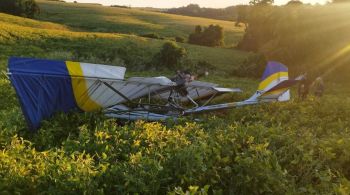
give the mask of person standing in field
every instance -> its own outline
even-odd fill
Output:
[[[324,92],[324,83],[322,77],[321,78],[320,76],[316,78],[312,85],[314,91],[314,95],[317,97],[322,97],[322,96]]]
[[[301,81],[300,82],[298,89],[298,91],[299,99],[304,100],[306,99],[309,93],[310,85],[310,80],[308,78],[306,73],[305,73]]]

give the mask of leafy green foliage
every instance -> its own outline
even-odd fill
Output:
[[[287,6],[299,6],[303,5],[303,2],[298,0],[291,0],[287,2],[286,5]]]
[[[247,22],[249,11],[250,6],[246,5],[237,5],[237,15],[235,25],[236,27],[241,25],[240,24],[240,23],[244,23],[245,27],[246,30],[247,26]]]
[[[176,42],[184,43],[185,42],[185,38],[178,36],[176,36],[175,39]]]
[[[197,4],[189,4],[189,5],[177,8],[171,8],[166,10],[165,12],[168,13],[181,15],[190,16],[200,17],[216,19],[229,21],[233,21],[236,17],[237,13],[237,6],[231,6],[224,8],[211,8],[201,7]]]
[[[151,33],[149,34],[142,34],[139,36],[143,37],[157,39],[164,39],[157,34],[155,33]]]
[[[348,75],[350,71],[349,64],[350,60],[349,49],[349,41],[350,27],[348,17],[349,4],[332,4],[324,6],[310,6],[306,5],[296,6],[256,6],[250,8],[247,20],[249,24],[244,37],[237,47],[245,50],[259,52],[265,55],[268,60],[276,60],[286,64],[292,73],[299,74],[306,71],[310,75],[317,76],[321,75],[330,79],[342,82],[348,81]]]
[[[4,14],[0,14],[0,51],[0,68],[5,69],[7,60],[9,56],[16,56],[71,60],[103,64],[125,66],[130,70],[136,71],[147,70],[156,65],[152,61],[153,56],[158,53],[166,41],[162,40],[143,38],[138,36],[121,34],[107,33],[74,32],[66,26],[48,22],[41,22],[34,20],[17,17]],[[204,60],[215,66],[215,74],[232,74],[232,70],[247,59],[255,56],[255,54],[239,51],[235,49],[217,48],[204,47],[182,43],[177,43],[187,51],[187,60],[194,62]]]
[[[167,42],[163,44],[162,48],[159,53],[155,55],[155,62],[160,68],[162,67],[167,68],[171,70],[175,70],[181,67],[182,63],[181,65],[182,60],[186,57],[186,50],[178,45],[174,42]]]
[[[231,48],[237,45],[237,44],[243,35],[244,29],[240,27],[234,27],[234,22],[196,17],[183,16],[163,13],[158,11],[157,12],[134,8],[129,9],[114,7],[108,7],[90,4],[76,3],[78,4],[54,2],[43,0],[39,0],[38,3],[42,11],[40,15],[37,18],[44,21],[48,21],[65,25],[73,29],[81,31],[98,32],[116,33],[133,34],[138,35],[155,33],[166,39],[170,39],[177,36],[186,37],[193,31],[193,26],[197,25],[208,26],[211,24],[218,24],[224,28],[225,40],[225,45],[223,47]],[[227,10],[228,14],[232,13],[232,9]]]
[[[261,77],[261,73],[263,72],[265,68],[262,64],[267,64],[267,62],[264,56],[260,54],[250,58],[248,58],[242,62],[242,64],[232,71],[233,76],[234,75],[238,75],[248,77],[252,77],[259,78]]]
[[[118,126],[116,122],[97,113],[72,113],[68,115],[58,114],[44,123],[38,132],[32,133],[27,130],[13,89],[5,78],[0,80],[1,97],[7,100],[0,103],[0,185],[1,193],[86,193],[90,194],[101,193],[123,193],[163,194],[167,192],[178,194],[190,193],[195,194],[215,193],[230,194],[262,194],[266,193],[287,194],[329,194],[333,193],[348,194],[350,187],[350,171],[348,165],[350,161],[350,155],[348,151],[350,140],[349,132],[350,122],[348,118],[350,112],[349,89],[329,83],[326,95],[321,99],[310,98],[303,102],[296,101],[247,107],[200,116],[203,122],[193,123],[186,119],[166,124],[139,122]],[[218,77],[211,78],[216,82],[230,86],[234,83],[247,91],[240,96],[225,96],[219,101],[229,101],[247,98],[256,87],[256,82],[242,79],[233,79]]]
[[[193,32],[191,35],[190,33],[188,42],[192,44],[196,44],[205,46],[209,46],[213,47],[216,46],[220,46],[224,44],[223,41],[224,38],[223,29],[221,26],[217,25],[210,25],[202,30],[202,27],[199,25],[198,24],[195,28],[194,34]]]
[[[248,3],[251,5],[258,6],[263,6],[272,5],[274,2],[274,0],[252,0]]]
[[[14,15],[26,17],[33,18],[35,14],[39,13],[40,11],[39,7],[35,1],[33,0],[0,0],[0,12],[12,14]]]
[[[332,3],[343,3],[341,4],[346,3],[350,3],[349,0],[333,0]]]
[[[348,166],[350,159],[348,151],[350,141],[349,132],[350,121],[348,119],[350,101],[335,91],[337,95],[326,95],[323,99],[315,100],[311,97],[305,102],[278,103],[249,107],[203,116],[204,122],[195,123],[184,120],[174,124],[145,123],[140,121],[119,127],[114,120],[104,118],[102,115],[77,113],[66,116],[59,114],[52,119],[43,123],[42,128],[35,134],[26,131],[22,118],[15,99],[8,101],[15,104],[12,108],[4,108],[1,112],[6,113],[6,118],[1,117],[0,124],[1,131],[0,154],[0,192],[5,193],[102,193],[123,193],[163,194],[167,192],[171,194],[204,194],[208,193],[237,194],[262,194],[266,193],[291,194],[349,193],[350,173]],[[7,82],[1,84],[1,89],[9,88],[9,96],[15,95]],[[13,107],[17,109],[14,113]]]

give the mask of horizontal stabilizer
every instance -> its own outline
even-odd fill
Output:
[[[238,88],[224,88],[217,87],[213,88],[214,90],[220,93],[231,93],[238,92],[242,92],[242,90]]]

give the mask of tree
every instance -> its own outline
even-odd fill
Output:
[[[296,6],[303,5],[303,2],[302,2],[298,0],[291,0],[285,5],[288,6]]]
[[[34,0],[0,0],[0,12],[6,13],[19,16],[33,18],[35,14],[39,13],[40,11],[39,7]]]
[[[274,0],[252,0],[248,3],[251,5],[263,6],[268,5],[272,5],[274,2]]]
[[[332,3],[350,3],[350,0],[333,0]]]
[[[212,46],[210,47],[223,45],[223,37],[224,39],[223,29],[221,26],[217,25],[211,25],[203,30],[201,26],[197,25],[195,28],[195,29],[194,33],[190,34],[189,37],[189,43],[194,44],[206,46]]]
[[[181,61],[186,55],[186,50],[183,48],[179,46],[174,42],[165,42],[159,54],[159,63],[160,65],[164,65],[171,69],[173,69],[177,67]]]
[[[192,44],[200,44],[201,42],[203,30],[201,26],[199,25],[195,26],[195,28],[194,33],[190,34],[189,37],[188,42]]]
[[[202,33],[202,27],[199,25],[198,24],[195,28],[195,33],[198,34]]]
[[[203,45],[208,46],[219,46],[223,45],[223,37],[224,37],[223,33],[223,29],[221,26],[217,25],[210,25],[209,27],[204,30],[203,35]]]
[[[177,36],[175,38],[176,43],[177,42],[184,43],[185,41],[185,39],[183,37]]]
[[[248,12],[249,6],[245,5],[237,5],[237,17],[236,21],[235,26],[239,26],[240,23],[244,23],[246,29],[247,27],[247,22]]]
[[[201,9],[199,5],[197,4],[190,4],[185,8],[191,12],[195,14],[199,13]]]

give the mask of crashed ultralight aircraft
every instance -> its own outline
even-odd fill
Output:
[[[198,113],[231,108],[247,105],[257,104],[261,102],[286,101],[290,99],[289,88],[298,82],[301,78],[289,79],[287,67],[277,62],[269,62],[263,75],[262,80],[255,94],[250,98],[244,101],[238,102],[210,105],[211,100],[220,94],[227,93],[241,92],[241,89],[224,88],[212,83],[188,80],[181,77],[171,80],[165,77],[133,77],[124,79],[126,69],[122,67],[63,61],[13,57],[9,59],[8,74],[12,84],[15,89],[19,99],[23,113],[30,129],[38,129],[41,121],[50,117],[57,112],[68,112],[73,110],[89,112],[101,110],[109,117],[131,120],[139,119],[153,121],[169,119],[175,119],[179,117]]]

